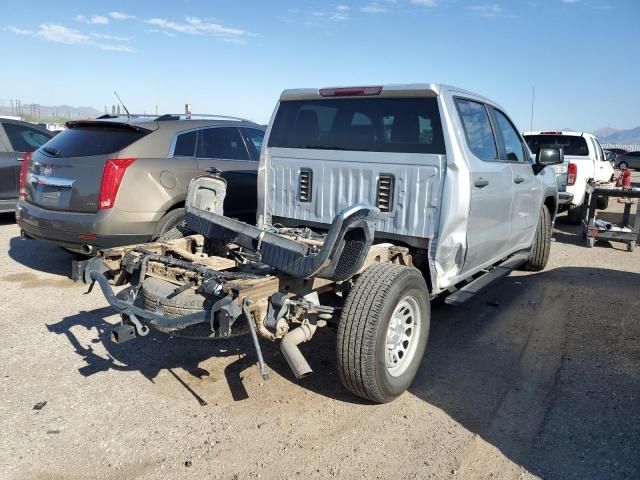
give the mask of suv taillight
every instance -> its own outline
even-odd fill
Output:
[[[569,163],[568,165],[567,174],[567,186],[572,186],[576,183],[577,173],[577,164],[573,163]]]
[[[19,182],[19,198],[24,198],[26,194],[26,179],[28,171],[28,166],[32,158],[33,152],[29,152],[24,154],[21,167]]]
[[[108,209],[114,206],[116,198],[121,182],[126,170],[137,158],[122,158],[120,159],[108,159],[104,167],[99,196],[99,209]]]

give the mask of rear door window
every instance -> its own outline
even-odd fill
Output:
[[[493,161],[498,159],[497,149],[492,127],[488,113],[484,104],[466,99],[456,98],[456,105],[462,121],[468,146],[474,155],[480,159],[486,161]]]
[[[195,155],[197,136],[197,131],[193,131],[187,132],[180,134],[177,136],[173,154],[174,157],[192,157]]]
[[[108,126],[92,125],[90,126],[73,126],[53,137],[42,151],[47,155],[61,157],[79,157],[111,154],[119,151],[145,136],[148,132],[125,126]]]
[[[8,123],[4,123],[3,126],[6,134],[12,147],[13,151],[20,152],[32,152],[36,150],[50,139],[51,137],[39,130],[21,125],[19,125]]]
[[[246,143],[254,160],[258,161],[259,159],[265,133],[263,130],[252,128],[243,127],[241,130],[245,138]]]
[[[437,98],[352,98],[338,99],[316,99],[281,101],[274,121],[269,139],[269,147],[357,151],[445,154],[445,149]]]
[[[208,158],[238,160],[250,160],[249,155],[239,131],[236,127],[220,127],[216,128],[209,128],[200,130],[198,142],[197,153],[197,158]]]
[[[575,156],[589,156],[589,149],[585,137],[573,135],[549,134],[541,134],[539,135],[527,135],[524,137],[532,152],[535,154],[543,147],[552,148],[563,148],[564,155]]]
[[[502,160],[518,162],[525,162],[524,146],[517,131],[505,114],[498,110],[493,109],[494,115],[496,120],[497,128],[500,132],[504,147],[504,152],[501,152],[500,156]]]

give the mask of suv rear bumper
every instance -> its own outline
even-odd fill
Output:
[[[57,211],[44,209],[21,200],[16,205],[16,219],[19,226],[27,237],[45,240],[72,251],[80,253],[91,253],[100,249],[147,242],[151,237],[157,223],[156,214],[152,213],[137,213],[125,212],[114,209],[106,210],[95,213],[84,213]],[[118,226],[131,226],[132,232],[122,232]],[[88,252],[86,246],[93,247]]]

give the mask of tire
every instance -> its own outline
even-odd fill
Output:
[[[581,225],[583,218],[584,207],[584,203],[580,204],[582,205],[577,206],[573,204],[569,205],[567,219],[568,223],[574,225]]]
[[[339,320],[336,347],[338,372],[343,385],[356,395],[377,403],[387,403],[399,396],[411,385],[423,358],[427,342],[430,322],[430,307],[427,284],[421,273],[416,268],[383,263],[369,267],[356,281],[346,300]],[[389,342],[396,342],[395,355],[387,356],[387,348]],[[397,339],[398,328],[404,329],[403,336],[410,332],[407,340]],[[405,328],[409,321],[413,322],[414,328]]]
[[[587,248],[593,248],[595,245],[595,238],[593,237],[587,237]]]
[[[156,311],[158,304],[162,307],[165,317],[175,317],[210,309],[217,299],[213,297],[206,297],[196,293],[193,287],[170,298],[177,286],[168,282],[154,277],[148,277],[143,283],[140,294],[142,308],[149,311]],[[167,331],[159,329],[163,332],[175,337],[182,337],[196,339],[214,339],[218,338],[211,329],[209,322],[192,325],[180,330]],[[239,318],[236,322],[239,327],[233,330],[233,336],[246,333],[246,322]]]
[[[629,241],[627,244],[627,252],[632,252],[635,250],[636,246],[636,241]]]
[[[621,161],[618,165],[618,169],[621,171],[625,170],[628,166],[627,162],[623,161]]]
[[[167,231],[158,237],[157,240],[166,241],[179,239],[184,238],[197,232],[195,232],[187,227],[185,222],[182,222],[177,225],[171,229]]]
[[[551,217],[550,213],[546,205],[543,205],[541,209],[540,215],[531,254],[528,261],[523,265],[522,269],[528,271],[540,271],[544,269],[548,262],[550,252],[552,228]]]
[[[154,232],[151,240],[157,240],[165,234],[184,221],[185,213],[185,208],[177,208],[168,212],[161,218],[157,224]]]
[[[597,204],[596,205],[599,210],[605,210],[608,208],[609,202],[609,197],[607,196],[598,196],[596,200]]]

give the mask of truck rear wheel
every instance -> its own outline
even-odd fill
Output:
[[[546,205],[543,205],[541,209],[540,215],[531,255],[528,260],[521,269],[531,271],[541,271],[547,266],[550,250],[551,236],[552,232],[551,217],[550,213]]]
[[[608,208],[609,202],[609,197],[607,196],[598,196],[596,202],[597,200],[597,208],[600,210],[605,210]]]
[[[356,281],[345,302],[338,326],[337,343],[337,366],[342,383],[354,394],[374,402],[383,403],[389,402],[404,392],[411,384],[421,363],[427,343],[430,320],[430,308],[427,285],[422,275],[417,269],[400,265],[381,263],[368,268]]]
[[[584,202],[578,206],[571,204],[568,209],[568,223],[574,225],[580,225],[583,219],[584,206]]]

